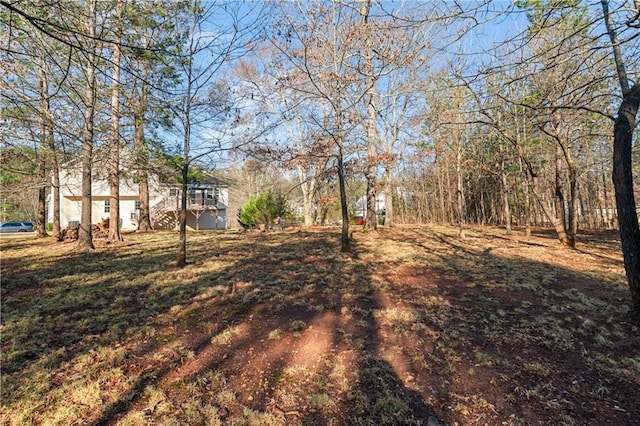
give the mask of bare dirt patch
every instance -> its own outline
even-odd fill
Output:
[[[371,233],[355,232],[356,253],[339,254],[339,234],[329,230],[262,233],[192,233],[189,237],[189,265],[183,270],[168,267],[174,259],[177,236],[168,232],[126,236],[126,244],[78,253],[48,242],[2,240],[2,424],[226,424],[353,425],[455,424],[464,425],[535,424],[639,424],[640,376],[639,329],[626,320],[627,289],[615,233],[585,234],[578,250],[566,251],[543,229],[530,237],[488,228],[470,228],[464,241],[456,238],[456,229],[440,227],[402,227]]]

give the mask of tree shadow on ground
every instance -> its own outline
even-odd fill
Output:
[[[16,391],[28,381],[39,379],[42,366],[51,371],[51,385],[43,394],[53,401],[65,398],[64,387],[100,386],[102,405],[90,409],[81,407],[76,415],[93,424],[115,424],[132,413],[164,416],[158,406],[150,408],[149,389],[160,389],[173,405],[185,404],[192,392],[198,395],[200,417],[210,416],[213,408],[224,408],[237,418],[245,408],[279,419],[289,411],[298,412],[299,422],[319,422],[350,418],[360,424],[402,424],[405,419],[424,419],[433,411],[412,391],[406,389],[389,364],[378,357],[376,327],[372,314],[377,308],[374,293],[360,297],[362,288],[372,288],[368,268],[339,253],[336,234],[300,233],[241,236],[222,244],[200,236],[189,243],[191,264],[181,272],[168,268],[174,259],[174,248],[159,236],[151,253],[134,241],[125,247],[100,248],[94,252],[71,252],[41,260],[36,269],[28,266],[38,255],[12,259],[12,270],[3,270],[3,323],[5,344],[18,347],[2,365],[6,384],[2,403],[19,405],[26,393]],[[78,376],[78,367],[90,361],[119,369],[126,380],[111,380],[111,388],[92,366]],[[344,353],[353,353],[359,370],[348,370],[327,381]],[[119,347],[115,360],[99,358],[103,348]],[[317,331],[325,334],[324,343],[314,350],[317,340],[307,336]],[[212,272],[207,265],[222,258],[224,265]],[[203,397],[201,393],[214,385],[218,393]],[[291,380],[308,380],[306,388],[298,388]],[[225,401],[218,396],[227,390],[234,394]],[[343,320],[342,312],[353,308],[354,314]],[[359,344],[354,351],[347,329]],[[189,422],[199,416],[192,413],[181,417]],[[217,374],[223,374],[222,385],[213,383]],[[353,296],[353,300],[344,300],[345,291]],[[74,401],[58,401],[72,406]]]
[[[355,309],[362,314],[356,320],[359,324],[361,334],[364,340],[356,362],[356,381],[347,393],[345,400],[340,409],[345,413],[347,421],[345,424],[364,425],[374,424],[379,425],[398,425],[425,424],[430,420],[436,420],[434,408],[430,406],[419,392],[406,386],[404,379],[400,378],[397,371],[385,358],[384,338],[380,334],[380,325],[377,316],[384,308],[381,303],[385,296],[379,294],[372,276],[371,265],[364,265],[360,267],[367,269],[366,280],[355,283],[360,296],[354,303],[344,303],[344,307]],[[310,422],[307,424],[327,424]]]
[[[32,411],[41,419],[60,418],[62,405],[76,409],[69,417],[94,424],[179,422],[185,424],[228,422],[263,424],[426,424],[430,417],[465,424],[516,421],[562,419],[586,424],[609,419],[624,424],[638,414],[631,404],[640,396],[629,370],[614,372],[622,357],[633,358],[633,347],[611,352],[606,345],[616,334],[613,329],[619,311],[615,300],[593,282],[570,284],[559,277],[575,277],[575,273],[538,262],[503,256],[499,251],[461,243],[445,233],[396,231],[357,245],[357,256],[339,254],[338,233],[326,232],[223,234],[189,235],[189,266],[179,271],[170,267],[175,259],[175,246],[168,233],[151,236],[153,249],[132,238],[131,246],[99,249],[93,253],[69,253],[42,261],[38,269],[31,266],[37,255],[11,259],[11,270],[3,268],[3,413],[25,404],[29,385],[51,379],[36,396],[50,402]],[[386,239],[416,252],[390,260],[379,249]],[[75,389],[92,390],[100,395],[91,404],[72,398]],[[605,419],[600,410],[589,411],[582,405],[593,399],[611,410]],[[611,369],[598,369],[603,354],[611,358]],[[585,318],[594,308],[599,311],[598,318]]]
[[[569,424],[590,424],[610,422],[633,424],[639,411],[634,402],[640,395],[637,347],[617,348],[614,341],[637,334],[637,328],[626,320],[624,302],[628,296],[625,288],[616,284],[617,278],[604,283],[587,273],[517,255],[511,257],[509,251],[519,245],[531,250],[540,250],[529,242],[492,245],[491,240],[458,239],[453,231],[447,232],[426,229],[415,232],[394,232],[384,237],[423,248],[424,252],[415,257],[415,266],[405,268],[404,279],[417,285],[405,287],[404,301],[419,310],[421,321],[437,337],[431,350],[432,381],[442,387],[436,393],[450,396],[449,411],[441,415],[448,422],[468,422],[471,417],[490,424],[506,420],[530,422],[534,419],[546,422],[560,421]],[[561,256],[568,255],[551,239],[547,249]],[[432,297],[440,305],[430,307],[424,300]],[[594,255],[590,252],[583,258],[574,260],[590,262]],[[431,288],[429,296],[425,298],[425,288]]]

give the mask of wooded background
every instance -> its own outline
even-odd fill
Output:
[[[580,228],[615,228],[620,210],[614,192],[613,127],[623,100],[627,100],[628,144],[617,163],[629,166],[624,179],[630,180],[637,106],[640,17],[639,0],[615,1],[539,0],[456,2],[308,1],[233,2],[229,1],[2,1],[0,11],[2,146],[2,219],[35,219],[39,235],[46,235],[46,198],[57,188],[59,166],[75,158],[84,175],[83,197],[90,197],[90,183],[96,168],[109,169],[112,221],[118,218],[118,178],[132,173],[140,184],[142,210],[148,209],[146,182],[151,171],[188,185],[190,169],[214,170],[230,181],[237,201],[272,188],[301,208],[304,224],[343,222],[344,242],[347,246],[346,227],[357,198],[367,195],[366,228],[377,227],[375,200],[378,193],[386,194],[385,224],[438,222],[457,224],[463,237],[465,223],[511,227],[553,226],[561,243],[574,248]],[[136,168],[123,170],[119,162],[123,145],[136,152]],[[632,185],[626,185],[626,206],[635,213]],[[91,248],[90,231],[80,228],[80,242]],[[117,226],[111,226],[109,240],[122,239]],[[61,232],[54,210],[53,234]],[[90,211],[84,211],[83,222],[91,222]],[[143,219],[140,230],[151,228]]]

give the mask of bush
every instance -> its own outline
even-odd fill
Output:
[[[276,217],[284,218],[291,215],[291,209],[286,198],[283,194],[275,194],[271,190],[261,193],[256,196],[250,197],[248,202],[243,207],[239,214],[240,221],[246,224],[251,225],[257,223],[264,224],[267,229],[272,227],[273,221]]]

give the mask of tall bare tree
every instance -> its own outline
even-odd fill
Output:
[[[354,35],[361,19],[360,12],[350,5],[335,3],[328,4],[312,3],[300,13],[292,15],[275,27],[280,29],[281,36],[272,40],[274,46],[279,49],[290,65],[292,72],[301,77],[292,88],[305,94],[307,102],[313,105],[309,123],[313,124],[322,136],[314,139],[320,144],[332,147],[333,166],[337,176],[342,219],[341,242],[341,251],[346,252],[351,251],[351,243],[349,233],[349,219],[345,172],[345,158],[348,154],[349,135],[353,135],[354,130],[359,124],[357,107],[362,98],[362,82],[354,72],[352,58]]]
[[[53,146],[53,124],[51,120],[51,116],[49,94],[49,78],[45,58],[44,46],[40,43],[37,49],[38,53],[39,97],[39,109],[38,118],[40,130],[40,155],[38,167],[41,184],[38,193],[38,212],[36,233],[38,237],[45,237],[48,235],[46,231],[47,214],[46,205],[46,186],[48,171],[48,159],[51,154],[50,148]]]
[[[314,109],[307,101],[309,96],[304,89],[305,81],[302,75],[292,70],[289,63],[281,57],[272,45],[265,45],[261,50],[255,61],[242,60],[237,68],[238,73],[247,86],[248,97],[254,103],[261,117],[259,121],[266,130],[271,124],[263,122],[263,116],[276,117],[277,127],[283,130],[285,140],[278,144],[278,137],[274,135],[273,142],[251,150],[251,155],[266,158],[287,170],[295,170],[297,177],[297,184],[290,192],[300,192],[302,201],[302,214],[305,226],[313,226],[317,195],[321,176],[325,173],[330,156],[322,143],[322,135],[318,135],[314,129],[313,118]]]
[[[601,0],[602,11],[614,58],[615,66],[622,99],[614,125],[613,176],[620,234],[626,274],[632,298],[631,315],[635,320],[640,322],[640,231],[634,195],[632,165],[632,153],[633,139],[640,102],[640,82],[631,83],[627,71],[627,67],[616,25],[614,24],[609,7],[611,3],[607,0]],[[635,0],[634,6],[631,10],[630,16],[625,24],[631,29],[637,29],[628,39],[638,40],[640,36],[640,2]]]
[[[181,54],[177,63],[183,84],[176,94],[173,110],[175,119],[182,141],[181,148],[180,181],[182,185],[179,218],[179,237],[177,267],[184,267],[187,263],[187,199],[189,188],[189,170],[194,163],[205,158],[212,153],[221,151],[225,137],[229,137],[230,129],[235,117],[231,88],[224,78],[224,69],[253,46],[262,8],[259,3],[244,9],[240,3],[211,3],[194,0],[178,19],[185,20],[177,27],[179,32],[188,27]],[[203,130],[207,128],[213,136],[207,136]],[[195,144],[197,135],[199,140]]]
[[[15,14],[12,19],[2,22],[4,29],[9,29],[0,39],[0,50],[7,54],[2,69],[7,77],[1,84],[2,96],[3,116],[6,120],[2,140],[5,148],[22,145],[34,147],[34,170],[30,170],[24,179],[24,184],[28,183],[37,191],[35,208],[36,236],[47,237],[47,192],[52,183],[56,187],[58,157],[55,144],[55,133],[61,129],[57,129],[52,110],[52,100],[58,83],[65,78],[65,66],[62,57],[66,57],[64,47],[59,43],[46,39],[45,35],[37,31],[31,31],[27,21]],[[54,199],[53,232],[54,236],[59,235],[59,214],[55,214],[56,199]],[[25,201],[30,199],[31,189],[22,188],[20,198]],[[48,13],[46,9],[30,8],[41,17],[47,17]],[[10,188],[3,188],[6,196]],[[29,160],[23,166],[28,166]]]
[[[77,245],[79,249],[86,250],[94,248],[92,232],[92,175],[94,143],[94,125],[96,106],[96,89],[97,85],[96,72],[96,55],[97,0],[89,0],[87,11],[85,32],[89,39],[84,51],[76,54],[83,56],[83,76],[85,85],[85,92],[82,100],[84,107],[84,115],[82,139],[81,160],[82,175],[81,191],[82,201],[80,226],[78,232],[78,240]]]
[[[376,186],[377,178],[377,144],[376,117],[377,117],[375,101],[376,99],[376,83],[377,77],[374,73],[373,54],[374,54],[373,39],[373,33],[376,26],[376,22],[370,22],[371,6],[371,0],[362,0],[361,3],[360,13],[362,21],[362,33],[360,37],[364,40],[363,53],[364,99],[366,107],[366,116],[365,120],[367,153],[364,171],[365,178],[367,182],[365,228],[376,230],[377,226],[377,190]],[[375,30],[379,31],[382,29],[378,28]]]
[[[109,154],[109,177],[110,197],[109,230],[107,237],[107,242],[116,242],[124,240],[120,230],[120,148],[121,141],[120,136],[120,89],[121,85],[120,78],[121,49],[122,35],[122,23],[124,4],[124,0],[117,0],[114,20],[113,39],[113,43],[111,43],[112,55],[111,63],[112,67],[111,80],[112,78],[111,101],[111,136]]]

